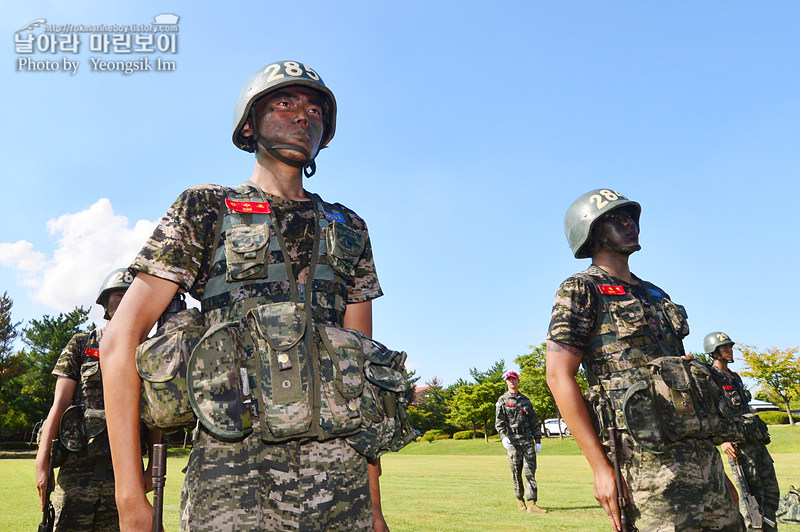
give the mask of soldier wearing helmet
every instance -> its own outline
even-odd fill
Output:
[[[104,425],[102,385],[99,363],[99,343],[106,327],[74,335],[60,355],[52,373],[57,378],[53,404],[42,429],[36,460],[36,482],[43,505],[50,472],[49,459],[52,439],[59,438],[60,447],[68,451],[60,470],[53,494],[53,504],[55,511],[54,531],[99,530],[119,530],[119,522],[114,494],[115,490],[110,451]],[[102,283],[96,302],[104,308],[104,319],[110,320],[134,277],[126,269],[120,268],[111,272]]]
[[[650,374],[648,363],[667,357],[684,357],[682,340],[689,332],[684,308],[674,304],[662,289],[635,276],[629,269],[629,256],[641,248],[639,242],[641,206],[613,189],[595,189],[579,197],[567,210],[564,227],[568,243],[575,258],[591,258],[591,267],[563,281],[557,292],[548,333],[546,359],[547,381],[562,415],[593,470],[595,496],[606,512],[614,530],[621,530],[621,518],[608,427],[613,426],[620,432],[615,441],[623,482],[629,490],[624,510],[628,522],[640,530],[712,530],[743,531],[718,451],[710,440],[688,439],[678,441],[652,440],[648,437],[659,433],[658,422],[652,410],[629,408],[638,404],[629,400],[637,389],[648,389]],[[574,377],[583,364],[590,387],[586,394],[586,403]]]
[[[103,372],[118,390],[106,398],[114,457],[121,521],[149,528],[151,508],[140,486],[138,470],[127,466],[135,450],[126,443],[135,427],[138,399],[135,374],[127,364],[142,336],[149,330],[178,290],[199,299],[209,335],[224,335],[227,348],[218,353],[201,341],[192,359],[219,357],[193,377],[199,389],[219,380],[211,371],[228,372],[224,381],[233,391],[218,401],[195,392],[193,407],[200,420],[182,491],[181,529],[216,531],[230,529],[374,530],[388,530],[381,514],[378,483],[379,463],[370,464],[347,443],[361,423],[357,400],[347,375],[335,384],[327,353],[329,330],[345,328],[372,335],[372,300],[382,295],[365,222],[354,212],[340,204],[329,203],[304,188],[303,177],[315,174],[318,152],[329,145],[335,133],[337,105],[333,94],[316,71],[298,61],[277,61],[257,70],[243,85],[234,109],[232,141],[237,148],[255,154],[254,171],[248,180],[237,186],[203,185],[184,191],[168,211],[131,266],[138,274],[104,341]],[[348,349],[339,352],[339,368],[348,366]],[[232,401],[230,408],[219,406],[226,397]]]
[[[740,508],[748,529],[777,530],[775,515],[779,504],[780,492],[772,459],[764,443],[737,443],[728,441],[721,444],[722,451],[726,453],[731,464],[738,462],[744,474],[744,480],[734,473],[734,478],[741,492],[748,492],[756,498],[763,519],[760,527],[752,522],[750,514],[744,505],[744,501],[740,501]],[[721,384],[722,391],[739,410],[742,415],[752,412],[749,403],[752,397],[745,386],[739,374],[733,371],[728,366],[734,362],[733,350],[734,342],[725,332],[718,331],[707,334],[703,339],[703,350],[713,358],[712,370],[715,374],[717,382]]]
[[[535,479],[537,463],[536,456],[541,450],[541,431],[538,417],[529,398],[525,395],[519,392],[519,374],[515,371],[508,371],[505,375],[508,392],[501,395],[496,402],[496,416],[495,427],[507,452],[518,509],[525,510],[529,513],[547,513],[547,511],[537,505],[538,495],[538,486]]]

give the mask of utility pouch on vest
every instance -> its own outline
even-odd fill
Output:
[[[681,339],[685,338],[689,333],[688,316],[684,306],[675,304],[671,300],[664,298],[661,302],[662,309],[674,333]]]
[[[347,438],[348,444],[361,454],[370,459],[375,459],[388,451],[398,451],[416,439],[420,434],[411,424],[407,414],[408,403],[405,395],[408,385],[404,372],[406,353],[389,350],[381,344],[363,335],[363,343],[365,384],[361,402],[362,425],[359,432]]]
[[[203,336],[205,329],[202,316],[197,308],[193,308],[178,312],[159,328],[154,336],[137,347],[136,354],[137,371],[142,380],[141,401],[141,418],[148,427],[170,432],[186,426],[194,425],[195,417],[191,406],[186,379],[187,375],[187,365],[191,351]]]
[[[187,367],[187,381],[190,403],[199,421],[215,436],[224,440],[234,441],[242,439],[252,432],[250,414],[245,402],[244,383],[241,378],[244,369],[243,360],[244,354],[238,322],[226,322],[211,327],[203,336],[192,351]]]
[[[107,432],[105,411],[100,409],[91,409],[87,408],[83,414],[83,419],[85,430],[87,457],[94,458],[110,455],[110,446]]]
[[[62,415],[60,422],[60,433],[59,438],[63,446],[70,452],[83,452],[86,448],[86,439],[83,406],[79,404],[73,405],[67,408]]]
[[[652,382],[655,410],[666,438],[673,442],[688,438],[709,439],[716,444],[726,441],[738,441],[741,437],[741,428],[734,408],[713,380],[710,371],[697,361],[668,356],[660,358],[648,364],[652,372]]]
[[[363,366],[364,362],[363,342],[370,340],[358,331],[331,326],[317,325],[316,329],[320,341],[317,347],[319,358],[319,369],[321,393],[320,412],[320,428],[330,434],[340,434],[351,433],[361,426],[360,398],[363,391]]]
[[[102,396],[102,383],[99,358],[87,356],[80,368],[82,392],[84,396]]]
[[[263,441],[277,441],[308,433],[312,427],[311,385],[309,381],[310,347],[305,340],[307,324],[305,309],[303,303],[280,302],[261,305],[247,313],[248,328],[258,347],[258,355],[254,361],[257,375],[256,382],[259,414],[265,423],[261,428]]]
[[[340,222],[332,221],[328,226],[326,230],[326,241],[328,252],[328,258],[332,266],[336,272],[346,279],[352,279],[354,275],[356,265],[366,245],[366,236],[365,232],[354,229]]]
[[[642,327],[646,325],[644,317],[644,309],[641,303],[638,299],[629,299],[631,300],[615,301],[610,303],[608,309],[617,334],[617,338],[626,338],[634,334]]]
[[[767,425],[758,415],[750,413],[743,415],[741,419],[743,436],[740,443],[762,445],[767,445],[771,441]]]
[[[270,236],[271,226],[267,224],[249,225],[239,224],[231,227],[226,231],[225,244],[225,254],[227,266],[226,277],[227,281],[231,282],[255,279],[265,279],[268,275],[268,265],[266,258]]]

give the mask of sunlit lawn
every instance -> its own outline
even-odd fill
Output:
[[[539,485],[539,504],[550,512],[545,515],[530,515],[517,510],[504,449],[497,442],[440,440],[433,443],[421,442],[413,444],[400,453],[387,455],[382,459],[383,475],[381,479],[384,513],[393,532],[416,531],[497,531],[548,530],[593,531],[608,529],[606,517],[592,497],[592,481],[590,469],[571,438],[562,439],[544,439],[536,477]],[[34,530],[41,517],[34,482],[34,461],[29,452],[22,458],[0,459],[0,531]],[[783,494],[791,485],[800,486],[800,427],[771,427],[773,442],[770,447]],[[166,531],[178,530],[179,496],[186,456],[172,455],[169,459],[164,514]],[[800,526],[781,524],[780,530],[800,531]]]

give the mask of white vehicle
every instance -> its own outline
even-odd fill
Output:
[[[553,437],[562,434],[566,436],[570,436],[571,434],[566,424],[562,418],[559,425],[559,419],[552,418],[550,419],[546,419],[543,424],[542,427],[543,432],[546,437]]]

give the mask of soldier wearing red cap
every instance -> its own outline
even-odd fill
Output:
[[[538,488],[535,478],[536,464],[536,455],[541,449],[541,433],[539,420],[528,397],[519,392],[519,374],[513,370],[504,374],[509,391],[501,395],[496,404],[496,421],[495,426],[502,439],[502,443],[507,450],[514,488],[514,492],[518,502],[518,508],[529,513],[547,513],[535,503],[538,499]]]

